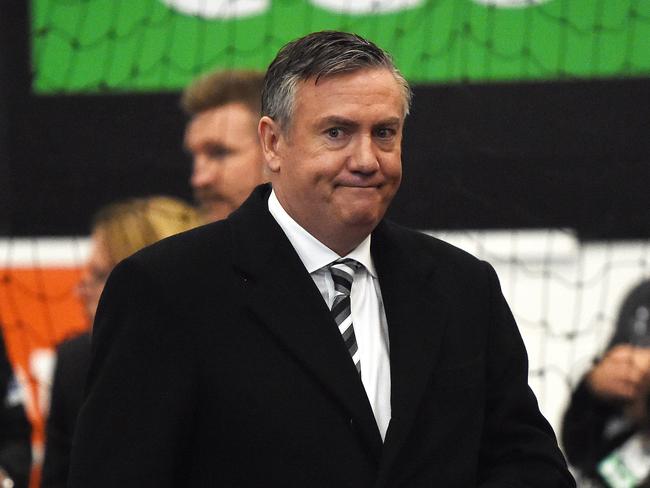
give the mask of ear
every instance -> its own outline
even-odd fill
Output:
[[[267,116],[263,116],[260,120],[258,126],[258,134],[262,149],[263,155],[266,161],[268,167],[271,172],[276,173],[280,171],[281,163],[281,145],[283,137],[279,124],[271,118]]]

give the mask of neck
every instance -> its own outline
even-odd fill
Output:
[[[347,255],[360,245],[370,232],[354,237],[356,238],[336,239],[332,239],[330,235],[320,237],[308,229],[305,229],[323,244],[342,257]]]
[[[377,222],[355,223],[354,225],[336,221],[336,219],[315,219],[303,218],[303,213],[295,210],[283,196],[281,191],[274,187],[274,191],[277,199],[284,211],[300,226],[320,242],[336,253],[340,256],[344,256],[348,254],[358,246],[373,230]]]
[[[227,218],[233,210],[229,205],[225,204],[218,204],[207,207],[201,209],[202,216],[206,222],[213,222]]]

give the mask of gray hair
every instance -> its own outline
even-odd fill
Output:
[[[396,67],[390,54],[369,41],[355,34],[333,31],[323,31],[310,34],[284,45],[268,68],[264,81],[262,93],[262,114],[271,117],[284,129],[288,127],[293,115],[296,89],[299,83],[313,78],[316,84],[321,78],[343,73],[348,73],[368,68],[385,68],[391,72],[402,89],[404,101],[404,116],[409,113],[412,92],[407,81]]]

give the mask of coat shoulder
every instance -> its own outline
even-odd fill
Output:
[[[407,259],[412,261],[433,260],[438,268],[445,268],[452,272],[468,272],[475,273],[484,270],[485,263],[474,255],[443,240],[426,233],[408,228],[392,222],[386,221],[383,225],[381,234],[389,236],[390,243],[400,249],[401,254]]]
[[[130,283],[124,288],[133,294],[152,293],[179,306],[190,306],[201,290],[210,290],[217,295],[228,286],[226,278],[231,268],[231,254],[230,233],[225,220],[209,224],[166,238],[140,250],[117,265],[111,274],[115,282]]]
[[[223,220],[195,228],[163,239],[135,253],[132,258],[144,265],[169,267],[182,266],[204,260],[208,260],[214,257],[216,253],[222,254],[229,249],[229,233],[227,223]]]

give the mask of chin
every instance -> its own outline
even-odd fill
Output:
[[[362,227],[366,227],[372,230],[379,222],[383,216],[383,213],[376,210],[368,211],[360,211],[363,210],[358,208],[342,216],[342,221],[351,226]]]

